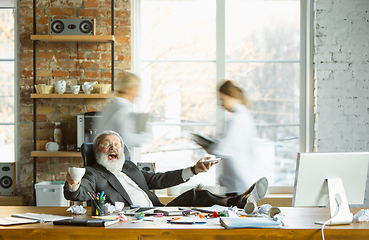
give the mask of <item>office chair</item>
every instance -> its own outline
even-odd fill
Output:
[[[95,154],[93,150],[93,143],[89,142],[91,143],[83,143],[81,146],[81,152],[83,160],[83,165],[86,166],[93,166],[96,161]],[[125,160],[131,161],[131,158],[130,152],[126,144],[124,144],[124,148]]]

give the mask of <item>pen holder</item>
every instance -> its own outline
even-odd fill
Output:
[[[92,212],[91,213],[92,216],[100,216],[105,214],[104,203],[105,205],[105,200],[94,200],[93,202],[92,200],[91,209]]]

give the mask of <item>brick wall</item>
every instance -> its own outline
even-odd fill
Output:
[[[48,43],[38,42],[37,47],[37,83],[51,84],[60,79],[66,80],[67,85],[82,84],[86,81],[97,81],[101,83],[111,83],[111,43],[57,43]],[[33,204],[33,158],[29,155],[33,149],[33,99],[29,98],[33,90],[33,42],[29,40],[33,32],[33,1],[21,1],[19,3],[19,24],[20,46],[19,57],[20,77],[19,86],[20,90],[19,143],[21,147],[18,163],[19,169],[18,192],[25,196],[28,204]],[[53,139],[54,121],[61,121],[64,136],[63,141],[63,147],[70,143],[76,144],[76,115],[89,111],[99,111],[107,100],[99,99],[37,99],[37,139]],[[111,35],[111,2],[99,0],[58,1],[37,0],[37,34],[48,34],[49,18],[95,18],[97,22],[97,35]],[[114,0],[115,8],[115,67],[115,77],[119,76],[124,71],[129,71],[131,64],[131,12],[131,4],[129,0]],[[69,166],[82,166],[82,158],[37,158],[37,182],[56,180],[65,180],[65,176]]]
[[[315,92],[316,102],[315,111],[316,115],[315,126],[315,151],[322,152],[369,151],[369,11],[369,1],[365,0],[315,0],[315,7],[315,60]],[[365,206],[369,206],[369,183],[367,180],[367,189]]]

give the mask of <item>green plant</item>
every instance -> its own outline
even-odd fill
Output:
[[[200,183],[196,185],[195,188],[200,189],[201,189],[205,186],[204,185]]]

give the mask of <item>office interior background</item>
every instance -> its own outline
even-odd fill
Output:
[[[369,1],[363,0],[282,0],[278,1],[248,0],[137,0],[133,1],[115,0],[114,5],[115,38],[114,55],[114,77],[117,78],[126,71],[136,72],[142,79],[141,97],[135,104],[138,111],[151,112],[149,127],[152,139],[134,151],[136,161],[155,162],[158,171],[189,166],[206,153],[190,140],[190,132],[198,132],[215,137],[221,134],[228,116],[219,106],[216,91],[218,84],[225,78],[233,80],[243,88],[253,103],[253,112],[259,133],[258,149],[268,171],[273,191],[290,193],[293,185],[296,158],[298,151],[332,152],[369,151],[368,64]],[[34,32],[33,24],[32,1],[8,1],[0,1],[2,54],[0,64],[2,71],[0,78],[1,113],[0,124],[0,150],[3,162],[16,162],[17,172],[16,180],[17,194],[25,195],[27,205],[33,203],[33,173],[35,160],[37,181],[64,181],[69,166],[82,166],[82,159],[75,157],[32,157],[33,145],[33,100],[29,97],[33,90],[33,42],[29,39]],[[107,43],[50,43],[38,42],[36,46],[37,58],[37,84],[51,84],[60,79],[66,80],[68,85],[92,81],[111,83],[111,45]],[[76,115],[91,111],[101,111],[108,100],[102,99],[37,99],[37,140],[53,140],[54,121],[62,122],[64,149],[69,144],[76,144]],[[98,35],[111,35],[111,1],[54,1],[36,0],[36,34],[48,34],[49,18],[96,18]],[[216,186],[216,167],[208,173],[194,177],[186,186],[190,187],[200,183],[209,186]],[[367,190],[364,206],[369,206]]]

